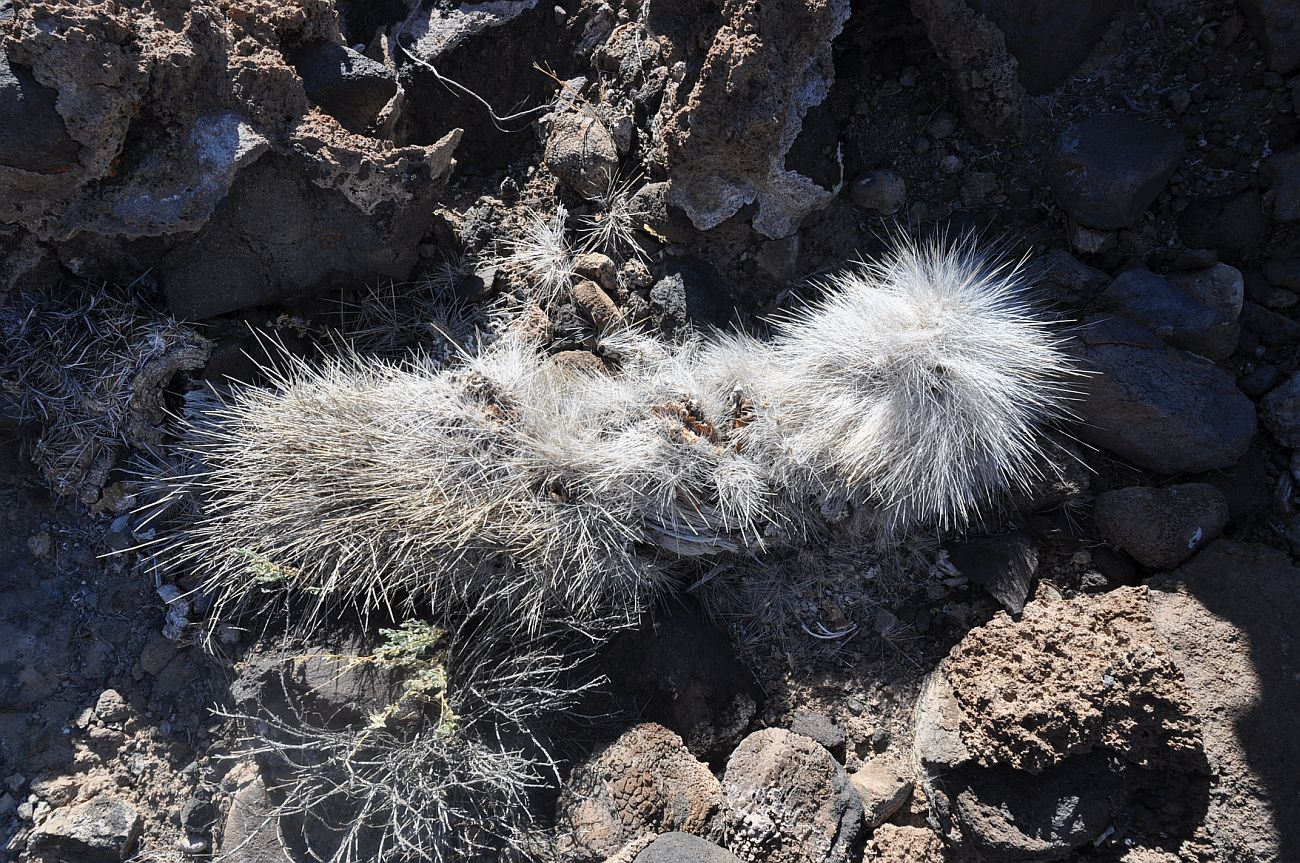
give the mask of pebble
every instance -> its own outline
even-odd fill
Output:
[[[1288,380],[1268,394],[1261,402],[1261,417],[1264,425],[1283,445],[1291,449],[1300,449],[1300,373],[1292,375]]]
[[[875,215],[888,216],[896,214],[902,207],[906,198],[906,183],[897,173],[886,169],[879,169],[866,172],[851,185],[851,197],[854,205]]]

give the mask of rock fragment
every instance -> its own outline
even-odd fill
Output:
[[[141,832],[141,817],[134,807],[120,800],[104,796],[99,797],[55,813],[33,831],[28,841],[27,852],[34,859],[53,862],[74,860],[80,863],[119,863],[127,858],[133,850]]]
[[[1181,135],[1161,125],[1125,115],[1098,115],[1072,125],[1062,135],[1051,171],[1050,186],[1056,201],[1071,218],[1090,227],[1104,229],[1125,228],[1135,223],[1156,198],[1183,159],[1184,147]]]
[[[1254,404],[1238,390],[1231,375],[1204,359],[1167,346],[1142,326],[1123,317],[1087,317],[1077,332],[1076,354],[1085,368],[1098,372],[1081,381],[1082,398],[1073,407],[1081,421],[1076,432],[1083,441],[1105,448],[1142,467],[1164,474],[1213,470],[1232,465],[1246,452],[1258,426]]]
[[[1111,309],[1138,322],[1174,346],[1194,352],[1213,360],[1223,359],[1231,355],[1239,339],[1239,328],[1234,315],[1230,317],[1225,312],[1202,303],[1190,293],[1158,275],[1144,269],[1133,269],[1119,275],[1104,292],[1104,299]],[[1240,299],[1235,306],[1240,309]]]
[[[1261,403],[1262,419],[1267,429],[1284,445],[1292,449],[1300,449],[1300,374],[1294,374],[1285,382],[1270,392]]]
[[[617,170],[618,156],[614,141],[609,131],[599,119],[586,113],[553,114],[551,130],[547,139],[543,158],[547,167],[563,183],[585,198],[594,199],[608,191]]]
[[[557,846],[566,860],[601,862],[640,835],[677,831],[702,834],[722,800],[721,788],[709,769],[690,754],[680,737],[660,725],[646,723],[633,727],[575,769],[557,801]]]
[[[730,756],[723,779],[724,800],[718,821],[724,844],[741,859],[753,863],[811,863],[846,858],[863,825],[862,803],[842,768],[824,748],[811,739],[783,729],[768,728],[749,735]]]
[[[1140,563],[1154,569],[1168,570],[1183,562],[1221,534],[1229,518],[1227,501],[1216,487],[1204,483],[1190,483],[1162,488],[1134,486],[1104,493],[1098,496],[1094,511],[1094,518],[1103,537],[1113,546],[1127,553]]]

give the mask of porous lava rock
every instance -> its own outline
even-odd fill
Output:
[[[934,822],[954,843],[965,843],[994,860],[1062,860],[1076,848],[1097,840],[1109,826],[1135,829],[1160,816],[1163,800],[1193,809],[1208,783],[1201,732],[1184,680],[1152,622],[1147,588],[1120,588],[1101,596],[1029,603],[1019,621],[1000,613],[988,624],[971,630],[927,680],[917,706],[913,753]],[[1160,829],[1188,830],[1196,814],[1188,811],[1185,818]]]
[[[712,229],[750,203],[757,205],[752,227],[763,236],[778,238],[793,234],[804,216],[827,205],[838,191],[787,167],[786,160],[800,134],[809,110],[825,99],[835,78],[830,46],[850,14],[848,0],[724,0],[715,16],[701,16],[692,38],[671,39],[669,65],[681,61],[689,72],[684,79],[668,82],[659,117],[669,184],[667,202],[682,208],[699,230]],[[650,8],[650,31],[681,26],[668,19],[673,13]],[[701,56],[693,47],[698,44],[708,45]]]
[[[601,862],[638,837],[674,831],[702,834],[721,803],[721,786],[705,765],[692,756],[678,735],[655,723],[641,723],[626,732],[574,769],[557,802],[557,849],[566,860]]]
[[[863,828],[863,804],[841,765],[816,741],[784,729],[770,728],[750,734],[730,756],[723,778],[724,799],[717,826],[722,843],[741,859],[753,863],[813,863],[817,861],[844,859]]]

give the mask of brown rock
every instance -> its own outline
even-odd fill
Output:
[[[661,726],[645,722],[629,730],[574,770],[557,803],[557,847],[567,861],[602,861],[641,835],[675,831],[702,833],[721,802],[722,790],[708,768],[689,753],[679,736]]]
[[[816,180],[786,166],[787,159],[812,107],[822,104],[835,77],[830,45],[850,15],[848,0],[741,0],[722,5],[722,20],[673,41],[674,58],[698,69],[689,92],[678,92],[671,82],[660,115],[669,178],[668,203],[682,208],[698,229],[709,230],[737,213],[743,206],[755,202],[754,230],[775,239],[793,234],[804,215],[830,204],[840,178]],[[697,43],[708,45],[703,57],[691,50]],[[827,172],[838,174],[838,161]]]
[[[617,170],[618,155],[612,136],[600,120],[584,112],[555,115],[550,134],[546,143],[544,157],[545,164],[558,179],[585,198],[594,199],[608,190]]]
[[[863,805],[865,827],[871,831],[882,824],[903,806],[912,790],[912,782],[904,776],[900,766],[891,759],[882,757],[871,759],[849,776],[850,780]]]
[[[588,315],[600,331],[608,331],[622,321],[622,315],[617,306],[603,289],[596,283],[584,278],[574,286],[571,291],[574,302]]]

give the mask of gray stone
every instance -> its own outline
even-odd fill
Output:
[[[686,833],[673,832],[660,835],[635,857],[633,863],[740,863],[739,859],[730,852],[704,839]]]
[[[280,837],[279,820],[274,814],[275,806],[262,780],[250,764],[242,767],[251,774],[251,778],[236,791],[231,800],[229,811],[222,829],[218,849],[222,859],[228,863],[295,863],[286,851]]]
[[[1292,345],[1300,340],[1300,323],[1287,316],[1271,310],[1251,301],[1246,301],[1243,305],[1241,320],[1242,327],[1257,336],[1263,345],[1280,346]]]
[[[770,728],[750,734],[730,756],[723,778],[723,804],[717,820],[724,845],[744,861],[769,863],[806,863],[810,861],[846,859],[863,828],[863,805],[843,769],[817,741],[783,729]]]
[[[1291,0],[1242,0],[1241,7],[1246,14],[1252,32],[1263,48],[1268,67],[1277,73],[1288,74],[1300,67],[1300,5]]]
[[[1077,341],[1072,349],[1085,369],[1096,372],[1080,382],[1081,398],[1073,407],[1081,422],[1075,431],[1081,440],[1108,449],[1137,465],[1160,473],[1201,472],[1226,467],[1236,462],[1247,450],[1258,426],[1254,404],[1238,390],[1231,375],[1203,358],[1164,345],[1155,335],[1126,318],[1093,316],[1086,319],[1077,331]]]
[[[846,739],[844,731],[828,717],[821,713],[804,708],[799,708],[794,711],[790,728],[792,732],[814,739],[834,755],[843,758]]]
[[[543,157],[547,168],[563,183],[585,198],[594,199],[608,191],[617,171],[618,156],[615,143],[609,131],[600,120],[587,114],[569,113],[553,115],[551,130],[547,140]]]
[[[1245,284],[1242,272],[1235,267],[1222,263],[1216,263],[1207,267],[1170,273],[1165,276],[1169,281],[1187,293],[1202,305],[1219,312],[1230,320],[1237,320],[1242,310],[1245,292]]]
[[[1085,59],[1104,34],[1109,23],[1121,5],[1121,0],[1082,0],[1064,4],[1056,0],[968,0],[971,7],[997,24],[1005,39],[1008,52],[1016,59],[1018,76],[1029,95],[1041,95],[1052,90],[1069,76]]]
[[[985,588],[1010,614],[1017,615],[1022,612],[1035,580],[1039,559],[1037,547],[1031,537],[1019,530],[1001,536],[977,538],[949,544],[947,550],[952,564],[972,582]]]
[[[94,710],[96,716],[105,723],[119,723],[125,721],[130,715],[130,709],[120,693],[113,689],[107,689],[102,692],[97,700]]]
[[[854,205],[875,215],[886,216],[893,215],[901,209],[906,199],[906,185],[903,179],[893,171],[881,169],[869,171],[857,179],[851,186],[851,197]]]
[[[26,171],[49,174],[65,169],[77,159],[80,147],[71,137],[55,107],[56,91],[40,84],[26,67],[9,63],[4,51],[0,49],[0,164]]]
[[[723,278],[712,265],[696,258],[670,258],[664,267],[664,275],[650,290],[650,302],[662,316],[662,325],[667,332],[674,334],[690,326],[703,330],[710,328],[725,329],[732,323],[735,307]]]
[[[141,818],[136,808],[122,801],[104,795],[64,810],[57,811],[33,831],[28,841],[28,854],[37,859],[53,861],[76,861],[80,863],[118,863],[128,857],[140,836]]]
[[[1274,219],[1281,222],[1300,221],[1300,145],[1271,155],[1265,163],[1264,174],[1272,180],[1266,199]]]
[[[1291,376],[1288,380],[1268,394],[1261,403],[1261,412],[1264,425],[1284,446],[1293,449],[1300,449],[1300,373]]]
[[[381,64],[347,47],[324,41],[316,41],[303,46],[291,54],[290,60],[301,77],[308,97],[350,131],[363,132],[375,124],[382,110],[399,91],[394,73]]]
[[[1033,269],[1034,281],[1039,290],[1043,291],[1052,301],[1068,308],[1077,308],[1085,305],[1105,288],[1111,279],[1105,272],[1082,263],[1065,251],[1053,250],[1034,262]]]
[[[1138,220],[1155,199],[1183,159],[1184,145],[1180,133],[1155,123],[1123,115],[1099,115],[1075,124],[1066,130],[1060,141],[1050,180],[1052,193],[1063,210],[1078,222],[1094,228],[1113,229],[1128,227]]]
[[[912,792],[912,782],[904,776],[898,764],[889,758],[880,757],[869,760],[849,776],[850,780],[862,803],[864,811],[864,824],[867,830],[873,830],[899,810]]]
[[[440,143],[440,156],[421,166],[413,160],[401,182],[386,187],[387,201],[375,202],[366,216],[346,194],[320,186],[298,163],[270,153],[242,171],[202,231],[163,257],[153,272],[163,286],[171,311],[179,317],[199,319],[250,306],[271,303],[332,286],[352,285],[379,276],[404,280],[417,260],[419,242],[432,221],[432,207],[442,183],[455,139]]]
[[[1239,328],[1233,316],[1199,302],[1193,295],[1160,276],[1143,269],[1135,269],[1122,273],[1108,286],[1104,296],[1108,307],[1135,320],[1174,346],[1189,350],[1214,360],[1224,359],[1234,352],[1239,336]],[[1239,297],[1236,306],[1240,309]]]
[[[1094,512],[1095,522],[1103,538],[1111,545],[1126,552],[1140,563],[1153,569],[1168,570],[1180,564],[1221,534],[1229,518],[1228,504],[1222,493],[1212,485],[1204,483],[1190,483],[1163,488],[1145,487],[1130,487],[1104,493],[1097,497]]]

